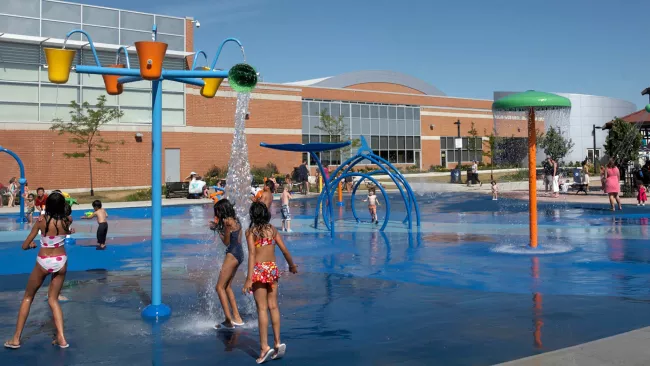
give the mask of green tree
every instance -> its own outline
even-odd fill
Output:
[[[495,129],[488,135],[486,130],[484,128],[484,134],[488,136],[488,141],[483,141],[483,145],[487,145],[488,150],[483,149],[482,153],[483,157],[490,157],[491,180],[493,180],[493,176],[494,162],[495,151],[497,147],[497,140],[498,136],[496,135],[496,131]]]
[[[123,140],[107,140],[102,137],[99,129],[104,125],[123,116],[124,113],[115,108],[106,106],[106,95],[100,95],[95,106],[91,106],[87,101],[80,104],[75,101],[71,101],[70,105],[71,111],[70,110],[71,122],[65,122],[58,118],[54,120],[50,130],[57,131],[59,135],[67,134],[70,135],[69,142],[75,144],[78,150],[73,152],[67,152],[63,154],[67,158],[87,158],[89,164],[90,186],[90,195],[94,196],[93,181],[93,170],[92,172],[93,159],[98,163],[108,164],[109,162],[104,159],[98,157],[94,157],[94,152],[107,152],[111,144],[124,144]]]
[[[342,155],[349,156],[351,148],[360,146],[360,139],[356,139],[350,140],[350,133],[349,128],[345,125],[343,116],[334,117],[328,114],[326,110],[322,110],[320,113],[320,125],[315,128],[327,135],[330,142],[340,142],[351,141],[351,145],[341,149]],[[340,160],[344,160],[342,156]]]
[[[637,160],[639,155],[639,150],[642,144],[642,136],[639,130],[632,124],[618,118],[615,118],[606,138],[605,146],[605,151],[609,157],[615,159],[616,163],[620,165],[624,165],[631,161]]]
[[[560,130],[550,126],[548,132],[538,137],[538,146],[543,149],[545,154],[557,161],[561,160],[571,151],[574,146],[572,139],[566,138],[562,135]]]

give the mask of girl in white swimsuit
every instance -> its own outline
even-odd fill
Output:
[[[17,349],[21,347],[20,338],[36,293],[48,275],[51,275],[51,281],[48,290],[48,302],[52,311],[56,330],[56,337],[52,344],[62,348],[69,347],[64,335],[63,316],[58,298],[63,285],[67,268],[67,257],[64,247],[66,235],[73,233],[69,228],[70,223],[67,217],[65,209],[66,204],[65,199],[60,193],[54,192],[47,197],[44,220],[37,220],[30,233],[22,245],[22,250],[34,249],[38,247],[33,241],[40,231],[42,234],[40,238],[40,248],[36,259],[37,263],[31,273],[20,308],[15,332],[12,338],[3,344],[6,348]]]

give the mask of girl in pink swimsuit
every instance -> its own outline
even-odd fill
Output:
[[[21,303],[15,332],[12,338],[3,344],[6,348],[17,349],[21,347],[20,338],[36,293],[48,275],[51,275],[51,281],[48,290],[48,302],[52,311],[56,330],[56,337],[52,344],[61,348],[69,347],[64,335],[63,316],[58,298],[63,285],[67,268],[67,257],[64,247],[66,235],[71,234],[69,227],[70,223],[67,217],[65,209],[66,204],[65,199],[60,193],[54,192],[47,199],[44,220],[38,220],[21,246],[23,250],[34,249],[38,247],[33,241],[40,231],[42,235],[40,239],[40,247],[36,260],[37,262],[29,278],[23,299]]]

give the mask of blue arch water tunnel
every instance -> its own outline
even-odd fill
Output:
[[[19,181],[20,185],[20,211],[19,215],[18,222],[26,222],[24,200],[25,202],[24,196],[25,192],[24,189],[26,181],[24,165],[22,161],[16,153],[4,147],[0,146],[0,152],[4,152],[8,154],[13,157],[16,161],[19,167],[20,173],[20,177]]]

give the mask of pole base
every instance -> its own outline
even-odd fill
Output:
[[[344,202],[337,202],[337,206],[342,207],[344,206]]]
[[[162,304],[156,305],[150,304],[142,310],[141,315],[143,318],[150,319],[156,319],[169,317],[171,314],[171,309],[168,305]]]

